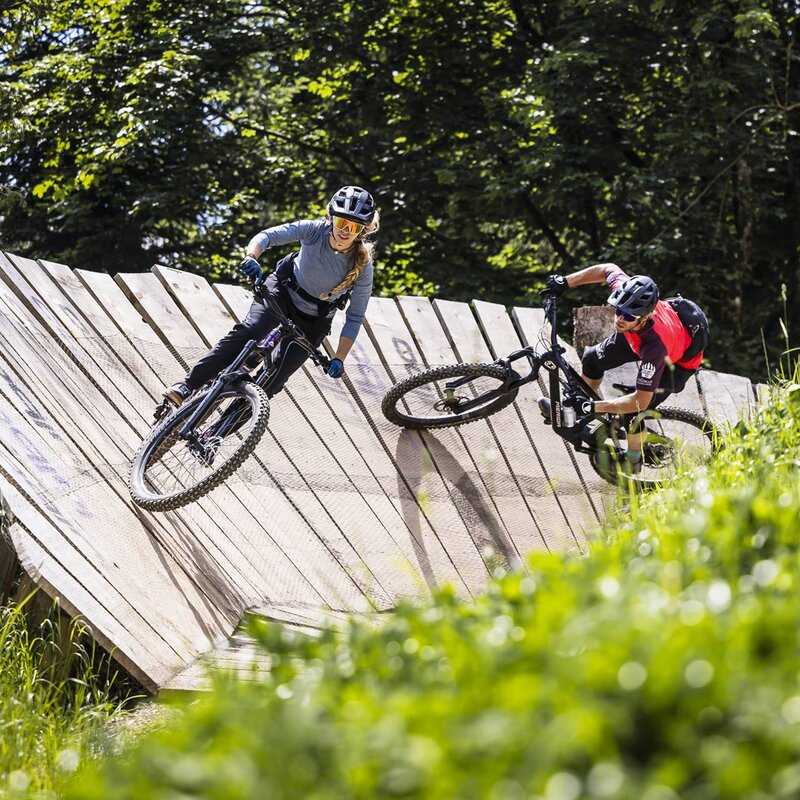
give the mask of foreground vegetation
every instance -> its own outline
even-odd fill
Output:
[[[760,800],[800,795],[800,674],[798,667],[800,504],[800,384],[786,383],[750,423],[740,425],[714,465],[694,469],[665,491],[644,498],[610,522],[587,558],[538,555],[526,574],[498,574],[484,598],[464,604],[445,588],[426,608],[401,607],[378,629],[354,620],[346,632],[311,641],[257,620],[251,629],[275,659],[269,683],[237,683],[219,676],[218,691],[187,706],[178,725],[145,738],[123,761],[110,760],[83,774],[67,793],[70,798],[378,798],[484,798],[495,800],[605,798],[647,800],[730,798]]]
[[[19,604],[10,604],[0,609],[0,798],[30,796],[40,798],[56,797],[66,780],[84,764],[103,737],[106,724],[120,705],[119,694],[113,691],[115,682],[108,658],[98,656],[79,623],[65,623],[61,628],[57,607],[40,623],[32,627],[25,615],[32,596]]]

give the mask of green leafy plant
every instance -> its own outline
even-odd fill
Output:
[[[115,676],[108,657],[98,654],[80,621],[63,621],[56,604],[40,623],[32,626],[25,614],[34,595],[30,595],[19,604],[10,603],[0,609],[0,797],[53,796],[52,792],[60,790],[66,779],[79,770],[102,742],[105,725],[120,707],[120,699],[115,690]]]

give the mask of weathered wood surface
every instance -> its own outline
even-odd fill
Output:
[[[111,276],[0,254],[0,489],[16,515],[8,534],[25,572],[69,613],[86,619],[99,642],[148,688],[202,686],[207,663],[225,664],[255,676],[268,667],[245,640],[228,641],[247,608],[308,633],[351,614],[389,610],[400,598],[422,599],[435,587],[448,583],[466,597],[483,590],[494,563],[521,565],[529,551],[582,549],[608,498],[607,486],[540,421],[535,399],[544,386],[524,387],[516,403],[494,418],[457,429],[422,433],[398,429],[383,417],[379,402],[392,383],[431,364],[493,360],[536,338],[543,319],[538,309],[515,309],[512,320],[501,305],[407,298],[371,300],[365,327],[348,360],[345,379],[335,381],[308,364],[274,400],[270,428],[254,454],[230,480],[199,501],[172,513],[148,514],[131,503],[126,485],[131,459],[148,430],[163,387],[175,381],[248,310],[251,297],[241,286],[216,285],[183,272],[156,266],[152,272]],[[731,420],[756,397],[747,380],[705,372],[698,395],[718,419]],[[328,347],[335,346],[344,316],[338,314]],[[576,353],[568,347],[568,359],[579,365]]]
[[[547,451],[556,451],[560,448],[566,449],[583,484],[586,488],[593,509],[597,515],[605,514],[613,505],[613,497],[611,487],[597,475],[586,458],[577,458],[571,447],[546,426],[542,436],[542,442]],[[534,348],[538,354],[550,348],[550,329],[542,309],[514,307],[511,315],[523,343]],[[565,349],[564,358],[580,372],[580,361],[574,348],[559,337],[557,341]],[[539,386],[544,396],[549,396],[549,384],[544,370],[539,378]]]
[[[592,494],[587,486],[579,469],[571,447],[559,437],[553,437],[551,429],[544,424],[537,403],[538,398],[544,394],[540,384],[536,382],[525,387],[519,393],[515,405],[525,436],[525,442],[536,459],[567,523],[567,541],[563,544],[570,548],[573,543],[582,548],[584,538],[600,519]],[[476,300],[473,304],[475,315],[490,348],[493,358],[505,357],[525,346],[511,318],[503,305]],[[525,370],[527,361],[518,362],[520,370]],[[559,439],[554,446],[553,438]]]

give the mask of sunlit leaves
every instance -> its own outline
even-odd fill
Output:
[[[709,354],[715,366],[745,373],[762,367],[761,327],[769,345],[782,335],[775,310],[775,287],[789,285],[788,333],[799,335],[797,249],[799,129],[795,46],[796,14],[786,3],[767,6],[757,0],[711,0],[689,9],[661,2],[634,4],[620,0],[519,3],[508,0],[325,3],[320,0],[277,6],[233,0],[189,0],[178,5],[148,0],[61,0],[4,22],[4,48],[0,53],[0,88],[5,113],[0,121],[0,182],[19,193],[0,201],[0,228],[6,247],[79,265],[147,267],[155,258],[217,277],[226,257],[233,266],[241,243],[266,224],[315,214],[338,184],[359,183],[373,190],[383,213],[376,278],[378,291],[419,291],[425,285],[455,300],[484,296],[503,302],[532,303],[545,273],[607,259],[655,277],[666,291],[695,296],[708,310],[716,333]],[[250,193],[253,205],[233,207],[227,199],[240,192]],[[586,291],[575,302],[595,302]]]

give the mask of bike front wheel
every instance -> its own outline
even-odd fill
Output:
[[[432,429],[456,426],[484,418],[496,413],[509,405],[515,400],[519,388],[503,389],[509,378],[509,368],[495,364],[485,364],[459,364],[432,368],[411,376],[399,382],[387,392],[382,401],[382,410],[385,417],[396,425],[414,429]]]
[[[683,409],[661,406],[646,414],[645,424],[647,435],[642,452],[641,470],[633,473],[624,458],[624,447],[620,441],[610,440],[590,457],[591,465],[601,477],[615,484],[621,479],[628,481],[638,488],[646,488],[664,484],[676,476],[683,467],[703,463],[709,460],[719,445],[718,433],[711,421],[702,415]]]
[[[248,382],[239,382],[223,389],[191,431],[189,438],[181,438],[178,432],[206,398],[207,392],[192,397],[151,432],[141,445],[133,461],[129,485],[132,498],[141,507],[150,511],[166,511],[181,507],[202,497],[229,477],[253,451],[266,429],[269,418],[269,401],[262,387]]]

